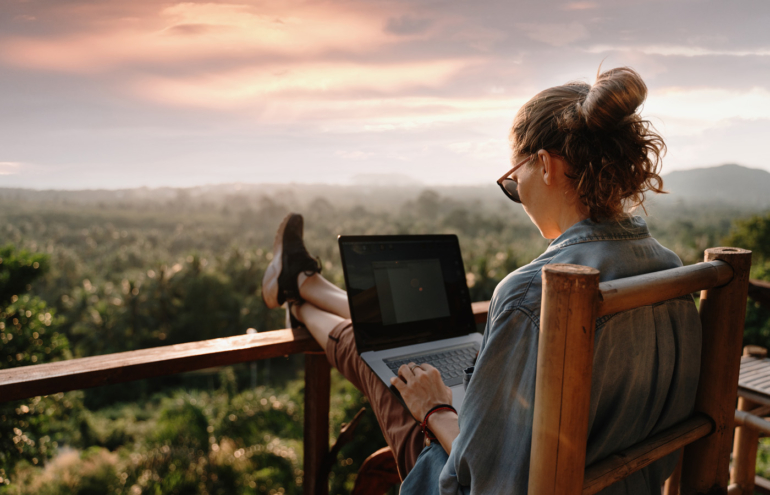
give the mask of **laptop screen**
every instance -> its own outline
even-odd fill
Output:
[[[340,236],[339,243],[357,345],[359,352],[384,349],[466,335],[476,330],[458,241],[455,235],[431,235],[427,236]]]

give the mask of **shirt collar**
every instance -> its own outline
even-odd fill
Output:
[[[570,227],[550,244],[547,251],[561,248],[569,245],[586,242],[636,239],[651,237],[645,220],[639,216],[629,216],[619,220],[597,222],[589,219],[578,222]]]

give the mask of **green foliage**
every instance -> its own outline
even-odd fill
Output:
[[[81,453],[74,451],[68,451],[61,454],[57,457],[43,469],[24,464],[18,471],[15,483],[7,489],[9,494],[16,495],[103,495],[119,493],[126,493],[122,489],[123,485],[117,471],[117,464],[118,456],[98,447],[93,447]]]
[[[770,261],[770,213],[763,215],[757,215],[744,219],[739,219],[734,222],[734,226],[729,236],[725,242],[732,246],[736,246],[751,250],[753,252],[752,261],[755,266],[762,266],[766,261]]]
[[[181,404],[172,404],[163,408],[155,427],[149,436],[148,443],[160,446],[168,446],[177,449],[189,449],[193,451],[200,451],[207,453],[209,448],[207,431],[208,421],[200,408],[184,400]]]
[[[763,280],[770,280],[770,213],[763,215],[757,215],[744,219],[737,219],[729,235],[725,240],[726,245],[744,248],[752,251],[752,262],[751,277]],[[746,321],[744,328],[744,345],[752,344],[770,348],[770,310],[749,299],[747,303]]]
[[[0,268],[0,369],[4,369],[69,358],[68,340],[56,330],[60,321],[42,299],[21,293],[47,268],[47,256],[18,251],[11,245],[0,248],[1,261]],[[67,437],[65,423],[73,410],[79,410],[80,404],[75,395],[58,394],[50,397],[35,397],[30,400],[0,403],[0,478],[6,483],[16,464],[23,461],[35,464],[40,463],[56,453],[58,442]]]
[[[43,493],[54,495],[69,493],[166,494],[205,494],[209,495],[301,493],[301,473],[300,466],[302,438],[301,411],[294,395],[278,394],[272,390],[260,388],[230,397],[226,390],[222,389],[213,394],[201,393],[191,394],[177,393],[170,397],[159,396],[139,409],[134,406],[126,407],[122,414],[133,418],[133,422],[123,422],[124,438],[134,438],[111,452],[103,447],[88,447],[79,454],[73,450],[63,451],[43,468],[22,462],[8,493],[23,495]],[[115,420],[118,409],[113,408],[91,414],[90,423],[98,429]],[[293,384],[293,394],[301,394],[301,389]],[[94,432],[93,437],[100,437],[105,432]]]
[[[48,263],[48,257],[42,254],[33,254],[26,250],[17,251],[15,247],[11,244],[0,247],[0,305],[4,305],[11,301],[13,297],[28,291],[31,287],[31,283],[38,278],[46,271]]]

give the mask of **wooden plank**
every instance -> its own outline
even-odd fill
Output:
[[[763,418],[770,414],[770,406],[764,405],[763,406],[759,406],[749,411],[748,412],[748,413],[758,417]]]
[[[538,349],[528,493],[540,495],[580,495],[583,484],[587,441],[594,339],[596,317],[595,313],[599,275],[598,270],[584,266],[561,264],[554,264],[543,267],[543,281],[541,319]]]
[[[759,279],[751,279],[749,282],[749,290],[748,295],[755,301],[766,308],[770,308],[770,282],[758,280]]]
[[[746,367],[747,368],[742,367],[741,371],[739,376],[741,381],[748,380],[755,380],[762,377],[766,376],[770,376],[770,362],[769,362],[763,366],[754,366],[750,368]]]
[[[764,376],[760,376],[749,380],[741,381],[741,385],[753,388],[757,390],[760,390],[766,393],[770,392],[770,390],[767,389],[770,384],[770,377]]]
[[[714,430],[714,423],[707,415],[697,414],[691,418],[648,438],[644,441],[594,464],[586,468],[582,495],[592,495],[620,480],[694,441],[709,435]]]
[[[304,328],[275,330],[245,335],[89,357],[43,364],[0,370],[0,403],[15,400],[61,392],[88,388],[186,372],[301,353],[323,352]],[[472,303],[476,321],[482,323],[486,321],[489,301]]]
[[[487,321],[488,313],[488,309],[491,301],[481,301],[472,303],[472,308],[474,315],[476,323],[484,323]]]
[[[709,493],[724,493],[728,486],[730,457],[732,448],[736,401],[742,350],[743,331],[746,309],[749,270],[751,265],[751,252],[740,248],[711,248],[706,250],[706,261],[722,260],[732,267],[734,275],[728,284],[702,291],[700,301],[700,315],[703,333],[700,375],[696,396],[695,411],[704,413],[715,421],[716,428],[713,434],[686,447],[684,452],[681,485],[681,495]]]
[[[659,302],[693,293],[704,289],[708,289],[726,284],[733,278],[733,271],[729,264],[722,261],[712,261],[631,277],[604,282],[599,284],[599,307],[597,316],[603,316]]]
[[[770,406],[770,397],[766,394],[755,391],[739,385],[737,395],[740,397],[744,397],[750,400],[755,403]]]
[[[768,480],[759,476],[755,476],[755,493],[759,493],[765,495],[770,495],[770,480]]]
[[[304,472],[303,490],[305,495],[328,495],[328,478],[321,468],[329,451],[329,420],[330,398],[330,367],[325,354],[306,354],[305,359],[304,424],[303,444]]]
[[[759,358],[752,356],[743,356],[741,359],[741,371],[746,370],[751,370],[759,368],[763,368],[767,365],[767,361],[763,358]]]
[[[321,350],[315,341],[305,329],[285,329],[252,334],[132,351],[0,370],[0,401],[8,401],[55,393],[180,373],[219,366]]]

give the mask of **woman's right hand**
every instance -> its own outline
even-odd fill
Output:
[[[391,378],[391,384],[395,386],[413,416],[418,422],[422,422],[430,409],[439,404],[452,404],[452,390],[444,384],[439,370],[427,363],[418,366],[414,362],[401,366],[398,371],[398,377]]]

